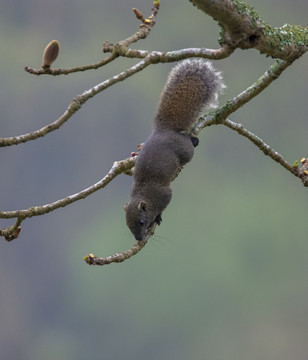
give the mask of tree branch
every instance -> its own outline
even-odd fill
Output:
[[[285,160],[281,154],[280,154],[268,145],[260,138],[248,130],[243,127],[243,125],[236,123],[227,118],[231,114],[255,97],[265,89],[282,74],[282,72],[290,66],[292,62],[277,60],[255,83],[242,92],[219,109],[205,116],[200,118],[198,122],[195,126],[192,131],[193,136],[197,136],[203,128],[208,126],[222,124],[235,131],[248,139],[256,145],[265,155],[269,156],[294,175],[300,178],[305,186],[308,186],[308,176],[304,168],[301,169],[297,166],[292,165]]]
[[[117,263],[122,262],[130,258],[140,252],[144,247],[148,241],[150,237],[152,237],[154,234],[157,224],[154,222],[151,227],[150,227],[146,236],[142,241],[137,241],[129,250],[118,253],[105,257],[98,257],[92,254],[85,256],[84,257],[85,262],[89,264],[90,265],[97,265],[101,266],[106,265],[113,263]]]
[[[111,52],[111,55],[97,63],[88,65],[65,69],[59,68],[55,69],[49,68],[37,69],[33,69],[27,66],[23,69],[33,75],[67,75],[71,73],[90,70],[99,68],[107,64],[112,61],[119,56],[124,56],[128,49],[128,46],[131,44],[147,37],[156,23],[156,17],[158,13],[160,5],[160,0],[154,0],[152,9],[151,10],[151,15],[145,19],[139,10],[133,9],[134,12],[138,19],[141,19],[136,14],[142,15],[142,23],[139,27],[138,31],[126,39],[121,41],[114,45],[107,41],[106,40],[103,46],[103,53]]]
[[[185,49],[176,51],[166,52],[167,53],[153,51],[147,53],[146,57],[138,63],[130,68],[104,81],[85,91],[80,95],[76,96],[69,105],[66,111],[55,121],[33,132],[17,136],[4,138],[0,138],[0,147],[16,145],[43,137],[49,133],[58,129],[68,121],[81,107],[85,103],[91,98],[110,87],[123,80],[139,72],[151,64],[154,64],[168,62],[173,62],[191,57],[202,57],[210,59],[221,59],[228,56],[230,53],[230,48],[226,47],[216,50],[197,48]],[[129,54],[129,49],[127,53]]]
[[[292,63],[287,61],[277,60],[257,81],[231,100],[228,101],[225,105],[213,112],[204,117],[201,117],[197,123],[192,130],[192,134],[197,136],[204,127],[207,126],[218,123],[222,123],[231,114],[247,103],[252,99],[258,95],[263,91],[275,80],[281,75],[283,71],[287,69]]]
[[[0,229],[0,236],[5,236],[6,240],[13,240],[9,238],[9,237],[15,234],[22,221],[26,219],[31,217],[44,215],[55,210],[69,205],[75,202],[85,198],[97,191],[105,187],[116,177],[122,173],[126,173],[134,166],[135,162],[135,158],[131,157],[124,160],[114,162],[113,166],[107,174],[101,180],[89,187],[75,194],[66,197],[49,204],[37,206],[29,207],[31,208],[23,210],[5,211],[0,211],[0,218],[5,219],[17,218],[15,225],[4,229]],[[15,238],[17,237],[20,231]]]
[[[274,27],[266,23],[259,15],[255,9],[247,4],[243,1],[235,0],[189,0],[201,10],[215,19],[220,25],[222,29],[222,33],[221,44],[227,44],[233,49],[237,48],[244,49],[254,48],[266,55],[288,61],[292,61],[305,53],[308,49],[308,30],[307,26],[291,25],[285,25],[281,27]]]
[[[122,251],[121,253],[116,253],[116,254],[105,257],[98,257],[93,254],[90,254],[84,257],[85,262],[90,265],[97,265],[101,266],[106,265],[113,263],[117,263],[122,262],[130,258],[135,255],[143,249],[147,242],[147,240],[143,240],[135,243],[132,248],[126,251]]]
[[[282,155],[280,154],[267,144],[260,138],[248,130],[244,128],[241,124],[236,123],[228,119],[223,120],[223,125],[224,125],[250,140],[254,144],[266,155],[270,157],[277,162],[287,170],[294,175],[301,179],[306,188],[308,185],[308,177],[307,173],[305,173],[304,169],[300,169],[297,165],[292,165],[284,159]]]
[[[65,69],[61,68],[54,68],[38,69],[34,69],[28,66],[25,66],[24,69],[27,72],[33,75],[51,75],[55,76],[60,75],[66,75],[77,72],[81,72],[94,69],[97,69],[109,63],[115,59],[119,56],[116,52],[114,52],[104,59],[99,62],[92,64]]]
[[[0,138],[0,147],[16,145],[45,136],[47,134],[61,127],[65,122],[71,118],[73,114],[79,110],[81,106],[85,103],[91,98],[115,84],[122,81],[147,67],[152,63],[157,63],[158,59],[159,59],[156,55],[156,53],[152,53],[146,57],[146,58],[130,68],[104,81],[85,91],[80,95],[73,99],[64,114],[60,117],[54,122],[40,129],[30,133],[23,135],[12,137],[4,138]]]

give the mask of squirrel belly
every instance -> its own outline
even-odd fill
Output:
[[[194,152],[194,147],[191,139],[189,135],[185,133],[178,132],[171,130],[154,130],[151,135],[143,145],[136,162],[134,173],[134,185],[133,190],[136,186],[135,182],[139,184],[151,182],[163,185],[169,186],[172,178],[177,170],[192,159]]]
[[[189,135],[171,130],[154,130],[152,134],[144,144],[137,158],[134,173],[134,181],[131,194],[131,200],[126,209],[126,217],[128,225],[137,240],[141,240],[146,236],[148,228],[152,225],[155,220],[159,225],[161,221],[161,214],[170,202],[172,195],[172,191],[170,187],[170,183],[175,173],[193,157],[194,147],[191,139]]]
[[[154,127],[151,135],[144,144],[137,158],[134,173],[134,181],[131,193],[131,199],[126,208],[126,223],[137,240],[143,240],[148,232],[149,227],[155,222],[159,225],[162,220],[162,213],[171,200],[172,192],[170,185],[177,171],[192,159],[194,152],[194,147],[198,145],[198,139],[189,135],[190,130],[201,114],[205,107],[212,107],[216,104],[218,95],[224,87],[220,73],[216,72],[210,63],[203,59],[189,59],[181,62],[172,69],[163,90],[154,121]]]

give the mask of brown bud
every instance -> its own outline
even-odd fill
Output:
[[[138,9],[134,8],[132,9],[137,19],[142,21],[142,22],[144,21],[144,17],[143,15]]]
[[[56,40],[52,40],[45,48],[43,55],[43,59],[42,66],[43,69],[46,69],[50,68],[51,64],[55,61],[59,53],[59,42]]]

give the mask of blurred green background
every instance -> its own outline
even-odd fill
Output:
[[[173,200],[164,214],[162,225],[141,253],[124,263],[102,267],[91,267],[84,263],[83,256],[92,252],[102,257],[130,248],[134,241],[125,224],[123,204],[128,201],[132,178],[120,176],[104,190],[66,208],[24,222],[20,238],[10,243],[2,240],[0,255],[0,342],[1,360],[82,359],[90,358],[127,360],[186,359],[200,360],[263,359],[308,359],[308,278],[307,191],[298,180],[264,155],[248,141],[221,125],[203,130],[194,159],[173,183]],[[40,67],[43,48],[52,39],[59,40],[61,48],[55,67],[68,67],[97,62],[102,58],[101,48],[105,39],[115,43],[137,30],[139,25],[130,8],[136,7],[148,16],[152,1],[80,0],[11,0],[0,2],[0,75],[1,137],[18,135],[33,131],[53,121],[63,113],[73,97],[134,64],[136,60],[120,59],[99,70],[58,77],[35,77],[24,72],[23,66]],[[114,161],[126,158],[150,133],[158,98],[172,64],[160,64],[151,67],[102,93],[90,101],[61,129],[33,142],[1,149],[1,210],[21,209],[51,202],[88,187],[106,174]],[[292,163],[307,155],[307,55],[295,62],[271,87],[230,117],[257,134]],[[187,47],[218,47],[218,25],[186,1],[162,1],[157,23],[149,38],[136,44],[136,49],[169,50]],[[219,103],[224,103],[254,82],[274,62],[253,50],[243,51],[238,50],[228,59],[214,63],[222,71],[228,88]],[[266,20],[275,25],[288,23],[307,25],[307,0],[249,1]],[[1,228],[10,225],[11,221],[0,220]]]

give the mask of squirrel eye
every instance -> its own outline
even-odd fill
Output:
[[[139,223],[141,225],[143,225],[144,224],[144,220],[140,220]]]

